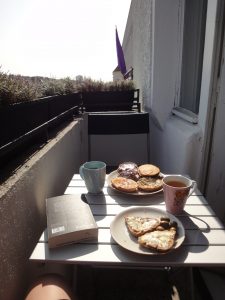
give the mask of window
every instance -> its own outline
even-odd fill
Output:
[[[205,35],[206,16],[207,8],[207,0],[186,0],[185,3],[184,21],[183,38],[182,66],[181,74],[181,78],[180,99],[179,106],[196,114],[198,114],[199,110],[199,103],[201,84],[202,71],[203,55]]]

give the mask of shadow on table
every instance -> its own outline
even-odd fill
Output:
[[[209,224],[203,219],[201,217],[192,215],[186,212],[184,212],[182,216],[177,216],[177,218],[181,221],[185,228],[185,236],[184,245],[189,245],[195,247],[190,247],[189,252],[195,253],[199,253],[203,252],[208,249],[209,246],[209,242],[207,238],[204,234],[205,233],[209,233],[211,230]],[[193,221],[194,219],[197,223],[197,224]]]
[[[141,194],[125,193],[113,190],[112,188],[108,187],[107,190],[108,196],[109,194],[111,198],[115,200],[116,203],[122,206],[133,205],[159,205],[165,202],[164,201],[164,200],[162,191],[152,194],[145,194],[147,195]]]
[[[98,245],[93,241],[93,245],[89,240],[88,242],[88,246],[84,248],[84,243],[75,243],[62,246],[53,249],[49,249],[48,244],[45,244],[45,257],[47,261],[49,256],[51,256],[51,260],[54,261],[61,261],[64,263],[71,260],[72,263],[72,259],[76,260],[77,257],[81,257],[87,254],[94,252],[98,249]]]
[[[84,199],[84,201],[90,205],[93,204],[105,205],[106,203],[106,199],[104,193],[102,192],[103,193],[93,194],[89,193],[83,194],[81,196],[82,199]]]
[[[159,253],[149,254],[148,249],[144,249],[142,254],[135,253],[124,248],[113,242],[114,243],[111,247],[114,253],[122,263],[126,263],[128,261],[135,264],[143,264],[147,267],[152,266],[150,267],[159,266],[173,266],[176,261],[175,265],[177,265],[182,264],[185,260],[188,254],[187,248],[182,246],[176,249],[171,250],[170,252],[164,253]]]
[[[81,197],[89,204],[92,211],[93,215],[95,215],[95,209],[94,205],[98,205],[98,220],[104,218],[107,213],[106,203],[106,199],[104,193],[94,194],[86,193],[88,194],[82,194],[82,196]]]
[[[184,246],[190,246],[189,248],[189,252],[195,253],[199,253],[203,252],[208,249],[209,245],[209,242],[207,238],[204,234],[209,233],[211,230],[209,225],[203,218],[199,216],[195,216],[183,211],[181,215],[176,215],[176,217],[180,220],[183,225],[185,229],[185,239],[183,243]]]
[[[199,216],[195,216],[190,214],[186,212],[185,211],[181,218],[178,215],[178,219],[179,217],[182,223],[184,223],[185,222],[185,228],[196,229],[200,230],[205,233],[207,233],[211,230],[209,225],[203,218]],[[192,219],[196,220],[199,225],[199,226],[195,224],[192,220]],[[183,219],[182,221],[182,217],[184,217]],[[185,218],[186,219],[186,223],[185,220]]]

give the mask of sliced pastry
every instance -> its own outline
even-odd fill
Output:
[[[121,191],[130,193],[135,192],[136,192],[138,188],[137,183],[137,182],[131,179],[125,178],[126,177],[122,177],[118,176],[120,177],[116,177],[111,180],[112,186]]]
[[[137,164],[136,164],[132,162],[125,162],[121,164],[120,164],[117,170],[117,171],[119,174],[119,176],[135,180],[136,181],[138,180],[140,176],[139,175],[138,168]]]
[[[162,178],[158,177],[142,177],[137,181],[138,187],[138,189],[143,191],[148,192],[156,191],[162,188]]]
[[[176,231],[177,230],[173,227],[168,230],[156,230],[152,232],[148,232],[143,235],[138,237],[138,243],[142,246],[151,249],[161,252],[166,252],[173,248],[175,241]]]
[[[126,216],[125,218],[125,222],[127,226],[130,233],[136,237],[138,237],[148,232],[155,230],[160,224],[160,220],[156,218],[144,217],[130,216]]]
[[[142,176],[155,176],[159,174],[160,173],[160,169],[156,166],[151,164],[144,164],[138,167],[139,175]]]

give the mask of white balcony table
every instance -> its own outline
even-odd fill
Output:
[[[189,197],[183,214],[177,216],[182,223],[185,229],[185,239],[183,243],[179,248],[164,255],[145,255],[134,253],[123,248],[112,239],[110,232],[110,223],[118,213],[127,208],[134,206],[149,206],[165,210],[165,206],[162,192],[154,195],[141,197],[129,196],[114,191],[107,187],[107,182],[104,188],[104,195],[88,197],[88,200],[96,221],[99,228],[99,236],[98,241],[92,242],[87,241],[69,245],[49,250],[47,238],[47,230],[44,231],[30,257],[30,261],[49,262],[55,262],[81,265],[82,264],[100,266],[137,267],[186,267],[205,266],[209,267],[214,266],[225,266],[225,231],[224,227],[204,198],[202,194],[198,191]],[[84,182],[79,175],[74,175],[64,194],[86,194],[87,192]]]

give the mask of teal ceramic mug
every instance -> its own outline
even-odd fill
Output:
[[[89,161],[80,166],[79,172],[81,177],[85,182],[86,187],[89,193],[97,194],[102,192],[104,186],[106,174],[106,165],[104,162],[98,161]]]

